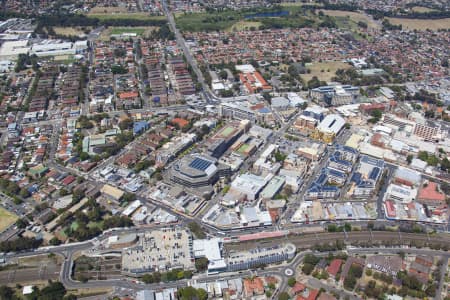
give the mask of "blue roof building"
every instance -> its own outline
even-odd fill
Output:
[[[149,128],[149,123],[146,121],[138,121],[133,123],[133,134],[136,135],[140,134]]]
[[[360,163],[357,171],[353,175],[350,182],[354,183],[355,187],[353,190],[353,196],[358,197],[364,197],[372,195],[376,188],[378,182],[383,172],[384,166],[385,164],[383,160],[376,159],[365,155],[361,157]]]
[[[314,181],[312,182],[305,195],[306,199],[334,199],[338,196],[340,192],[340,188],[337,186],[329,184],[332,183],[343,184],[346,179],[346,174],[342,172],[328,168],[324,168]]]

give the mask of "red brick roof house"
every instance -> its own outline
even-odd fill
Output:
[[[343,260],[339,259],[334,259],[330,264],[327,269],[328,274],[334,277],[336,276],[339,271],[341,266],[343,262]]]
[[[434,206],[438,206],[444,204],[446,199],[446,197],[444,193],[440,192],[437,183],[433,182],[429,182],[427,186],[421,188],[418,195],[417,201],[420,203]]]

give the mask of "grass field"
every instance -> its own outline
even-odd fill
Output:
[[[402,25],[403,29],[416,30],[425,30],[429,29],[431,30],[446,29],[450,29],[450,18],[438,19],[415,19],[395,18],[387,18],[389,22],[395,25]]]
[[[61,55],[59,56],[54,56],[54,61],[55,61],[62,64],[70,64],[75,62],[76,61],[73,55]]]
[[[190,13],[181,15],[176,18],[177,27],[178,27],[183,31],[193,31],[212,30],[210,31],[219,30],[225,30],[229,28],[234,24],[242,19],[242,16],[237,13],[226,11],[225,12],[215,13],[210,14],[206,13]]]
[[[0,232],[2,232],[17,221],[18,217],[18,216],[8,211],[2,207],[0,207]]]
[[[283,2],[279,4],[284,7],[299,6],[308,6],[312,5],[323,6],[323,4],[322,3],[310,2],[306,3],[298,2],[292,2],[294,3],[288,2]]]
[[[306,83],[313,78],[311,77],[317,76],[320,81],[330,82],[331,78],[335,76],[336,70],[341,69],[348,69],[352,67],[347,63],[342,62],[338,61],[330,61],[326,62],[322,62],[312,63],[306,66],[307,68],[311,70],[311,74],[302,74],[301,77]]]
[[[376,29],[380,28],[380,25],[373,20],[370,16],[361,13],[355,12],[344,11],[334,10],[320,10],[322,11],[327,15],[334,17],[344,17],[349,19],[355,23],[357,23],[361,21],[367,24],[369,28],[372,28]]]
[[[419,6],[414,6],[413,8],[412,6],[412,11],[417,12],[423,13],[424,12],[431,12],[436,10],[427,7]]]
[[[258,29],[261,24],[262,26],[262,23],[261,22],[253,21],[239,21],[231,26],[229,29],[229,31],[235,31],[248,30],[253,27],[256,29]]]
[[[94,13],[90,13],[86,16],[94,18],[97,18],[101,20],[115,20],[126,19],[145,20],[165,20],[165,16],[152,16],[145,13],[122,13],[114,14]]]

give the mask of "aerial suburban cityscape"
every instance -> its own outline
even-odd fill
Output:
[[[271,299],[284,300],[425,299],[450,300],[450,1],[444,0],[0,0],[0,300],[207,300]]]

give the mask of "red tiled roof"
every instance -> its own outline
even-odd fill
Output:
[[[425,200],[432,201],[441,202],[445,201],[445,196],[444,194],[439,192],[437,184],[434,182],[429,182],[427,186],[422,188],[419,192],[418,199],[421,200]]]
[[[138,92],[124,92],[119,95],[120,100],[121,99],[124,99],[135,98],[139,96]]]
[[[334,277],[336,276],[343,262],[341,259],[334,259],[330,264],[327,269],[327,272]]]
[[[261,278],[257,277],[258,278],[248,279],[244,279],[244,288],[246,295],[256,295],[264,293],[264,287],[263,282]]]
[[[186,120],[181,118],[174,118],[172,121],[173,124],[178,124],[180,128],[183,128],[189,124],[190,123]]]
[[[75,181],[75,177],[72,175],[70,175],[68,176],[62,180],[62,184],[66,186],[70,184],[74,181]]]
[[[386,203],[386,207],[388,216],[390,217],[394,217],[396,216],[396,212],[393,202],[391,200],[387,200]]]
[[[299,282],[296,282],[294,286],[292,288],[292,293],[297,294],[305,290],[305,285]]]
[[[319,290],[311,290],[307,298],[305,299],[308,300],[315,300],[317,297],[319,293]]]

